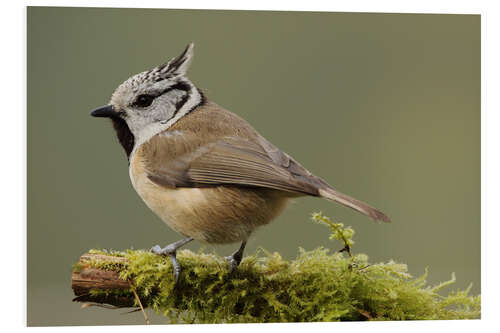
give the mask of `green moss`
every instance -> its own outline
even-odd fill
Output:
[[[75,273],[80,273],[85,267],[85,265],[83,263],[79,262],[75,263],[74,263],[72,267],[72,272]]]
[[[169,259],[141,250],[128,250],[124,252],[94,251],[98,253],[127,257],[127,264],[107,265],[102,262],[91,262],[90,266],[116,270],[122,278],[132,280],[143,304],[170,318],[172,322],[202,323],[247,322],[353,321],[362,320],[470,319],[480,318],[480,296],[468,296],[469,290],[453,291],[444,297],[437,292],[454,283],[456,277],[435,287],[426,286],[427,272],[417,278],[412,278],[408,273],[406,265],[390,261],[386,263],[370,264],[365,254],[351,254],[353,230],[332,222],[322,214],[314,214],[313,219],[330,227],[332,231],[332,238],[343,241],[348,257],[341,253],[331,253],[328,249],[320,248],[310,251],[301,249],[296,259],[292,261],[285,260],[277,253],[270,253],[262,249],[244,259],[238,269],[229,277],[227,263],[224,258],[211,254],[197,253],[187,250],[178,251],[178,258],[183,271],[178,284],[174,286],[172,268]],[[112,294],[116,291],[105,291]]]

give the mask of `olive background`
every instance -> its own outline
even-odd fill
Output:
[[[196,10],[27,7],[27,177],[27,318],[29,326],[64,325],[144,324],[141,312],[122,315],[125,310],[83,309],[72,301],[70,282],[72,265],[88,248],[146,249],[156,244],[165,245],[180,238],[147,208],[130,185],[126,157],[114,134],[109,121],[88,116],[92,109],[107,103],[114,89],[131,75],[163,63],[180,53],[190,40],[195,42],[195,56],[188,76],[212,100],[248,120],[262,135],[341,191],[377,207],[392,218],[393,224],[373,223],[370,219],[345,207],[315,198],[298,198],[276,221],[258,230],[249,241],[247,254],[261,247],[293,260],[299,248],[312,249],[322,245],[336,251],[343,245],[329,241],[327,228],[310,222],[310,214],[318,210],[356,229],[354,251],[368,254],[372,262],[394,260],[408,264],[410,273],[417,277],[428,267],[431,285],[450,278],[455,271],[458,282],[445,292],[473,284],[472,294],[480,294],[480,15],[280,12]],[[194,242],[185,247],[230,255],[239,245],[210,246]],[[166,323],[165,319],[150,312],[152,323]]]

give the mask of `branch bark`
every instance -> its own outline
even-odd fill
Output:
[[[73,271],[71,284],[75,297],[73,301],[77,302],[88,303],[108,304],[117,307],[134,307],[134,295],[132,291],[130,282],[123,280],[119,277],[119,273],[115,271],[89,267],[89,262],[97,260],[104,263],[115,264],[122,264],[126,262],[127,258],[96,254],[87,253],[82,255],[76,265],[77,269]],[[99,291],[123,291],[123,293],[94,293],[90,290]]]

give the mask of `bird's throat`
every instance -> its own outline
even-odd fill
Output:
[[[133,150],[135,142],[135,138],[133,134],[125,121],[122,118],[115,117],[111,118],[111,119],[119,141],[126,153],[128,160],[130,157],[130,155]]]

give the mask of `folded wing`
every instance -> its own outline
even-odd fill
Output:
[[[247,140],[242,138],[226,137],[211,142],[198,145],[195,149],[186,149],[186,152],[165,164],[151,163],[145,163],[149,179],[159,185],[169,187],[202,187],[230,185],[261,187],[279,190],[301,195],[321,196],[329,200],[337,202],[356,210],[374,219],[389,222],[389,218],[374,208],[362,202],[337,191],[322,179],[313,175],[292,158],[277,148],[265,139],[259,136],[256,140]],[[156,157],[153,161],[159,161]]]

